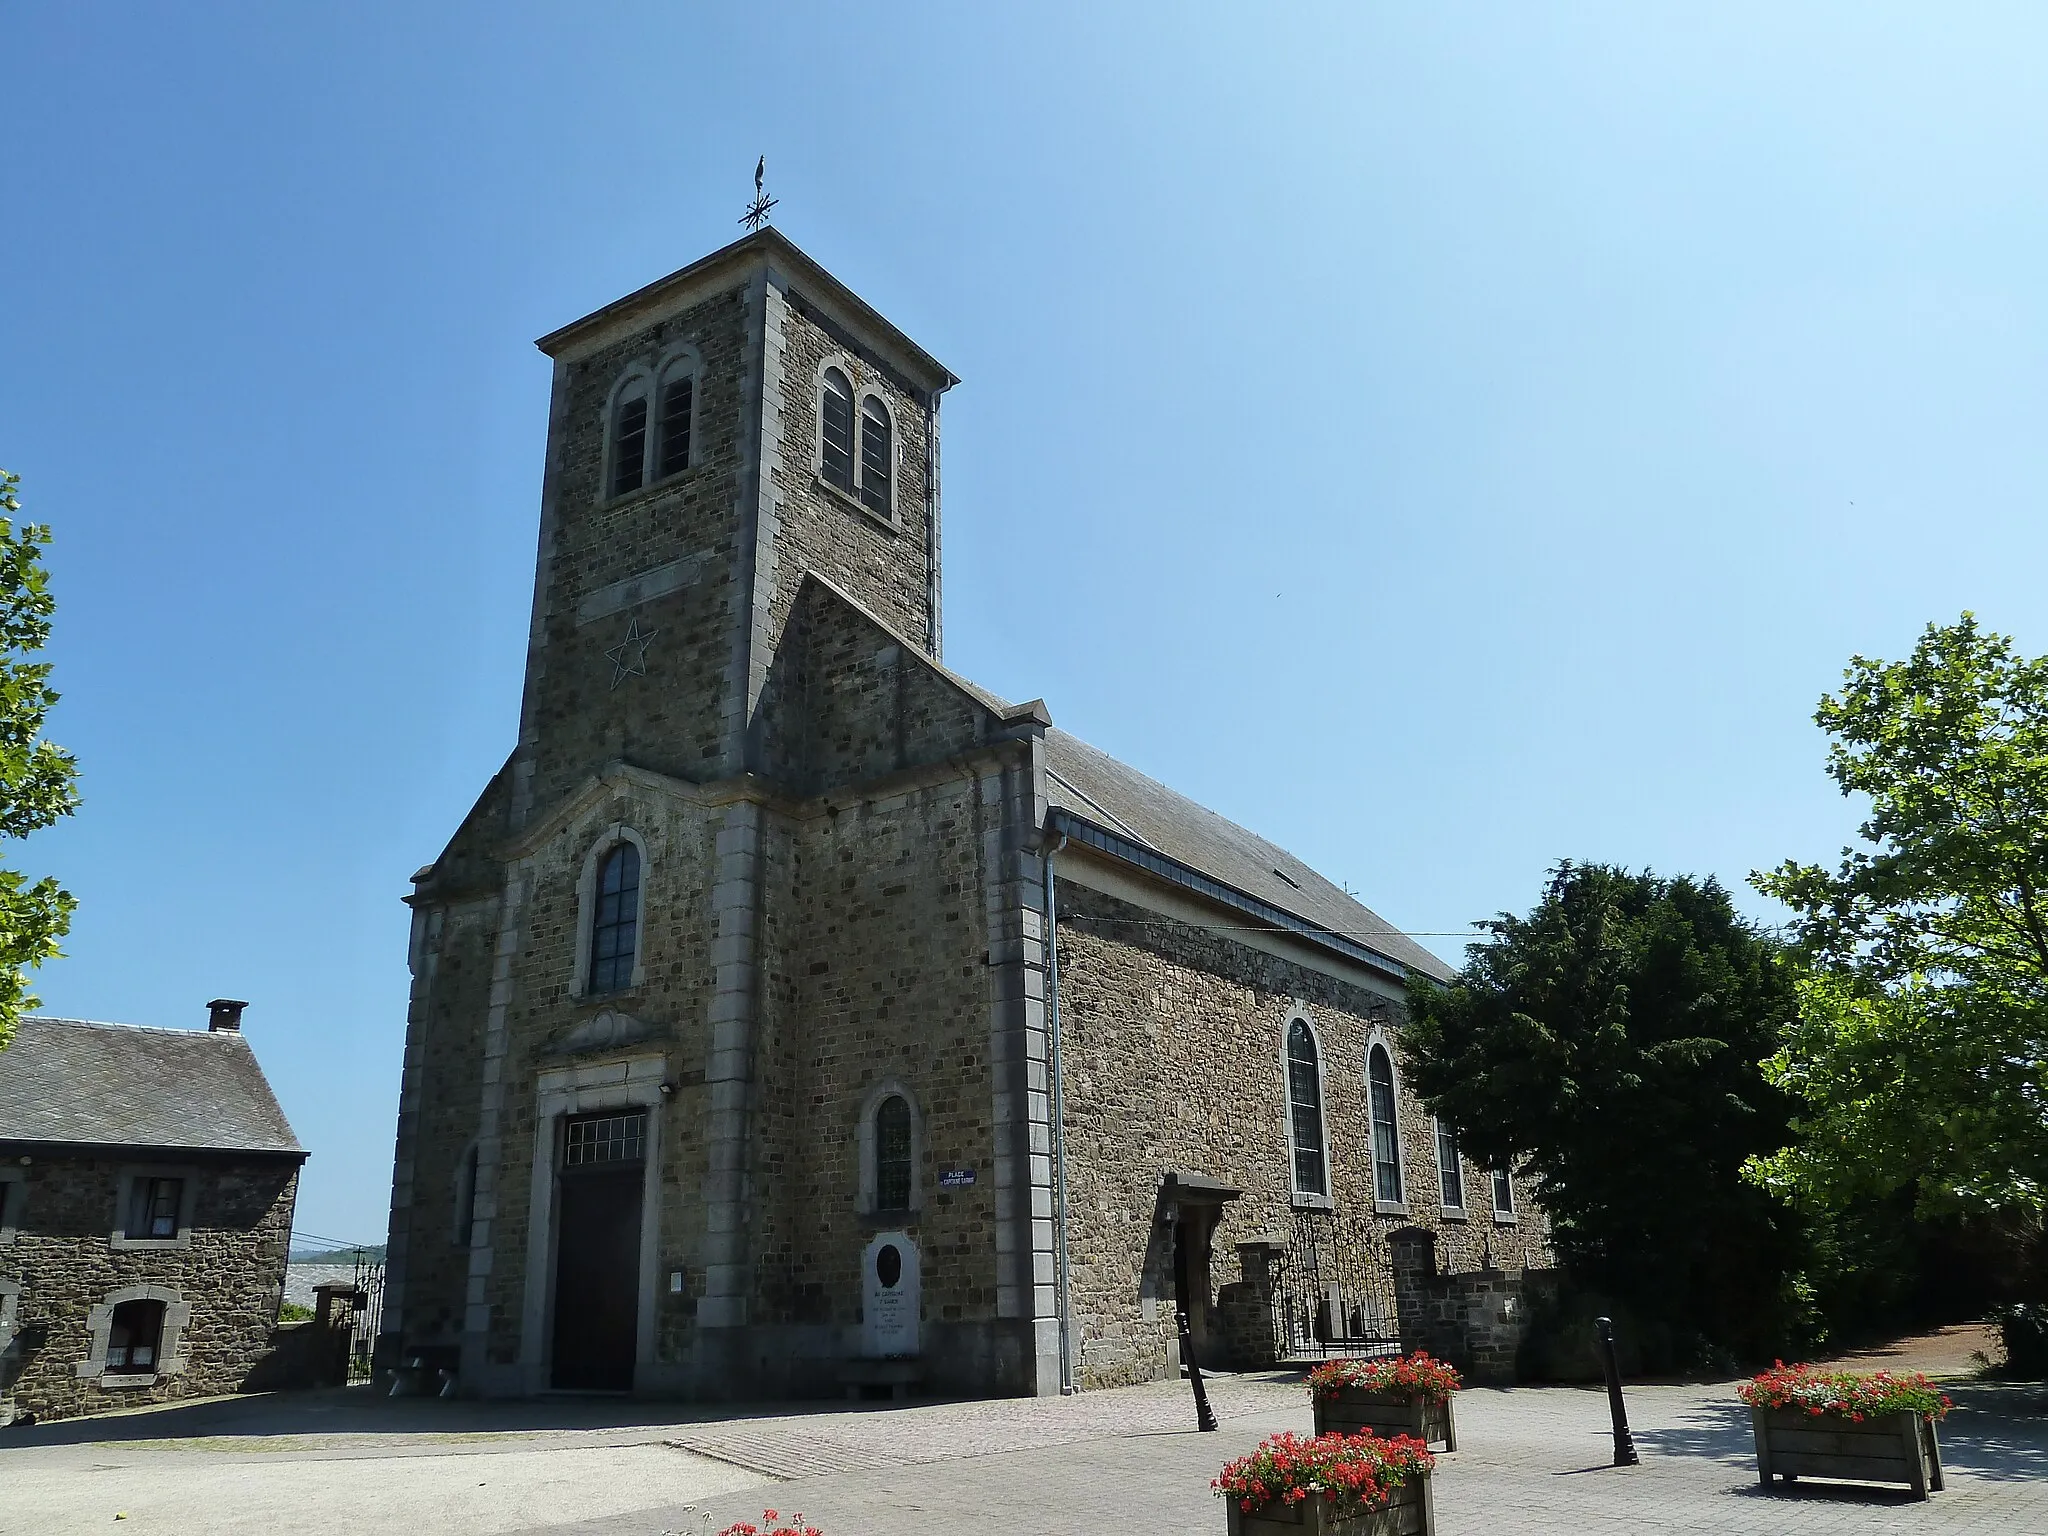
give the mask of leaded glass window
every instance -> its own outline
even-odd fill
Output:
[[[881,1211],[908,1210],[910,1203],[912,1176],[912,1125],[910,1108],[903,1096],[892,1094],[882,1100],[875,1112],[875,1207]]]
[[[893,461],[891,421],[878,397],[868,396],[862,402],[860,429],[860,448],[861,464],[860,497],[865,507],[885,517],[892,516],[891,482]]]
[[[611,496],[622,495],[639,489],[645,481],[645,459],[648,418],[648,403],[644,382],[634,386],[634,392],[620,399],[615,408],[612,450]]]
[[[1383,1046],[1374,1046],[1369,1054],[1368,1073],[1376,1193],[1378,1200],[1395,1203],[1403,1201],[1403,1184],[1400,1161],[1395,1088],[1390,1057]]]
[[[646,1116],[644,1110],[581,1117],[569,1120],[566,1125],[563,1163],[565,1168],[638,1162],[644,1159]]]
[[[640,873],[638,849],[631,843],[620,843],[604,856],[599,873],[592,924],[588,991],[598,994],[621,990],[631,982],[636,952]]]
[[[821,408],[821,477],[828,483],[850,493],[854,490],[854,449],[852,388],[845,375],[837,369],[827,369],[824,375]]]
[[[666,379],[661,388],[660,437],[658,476],[664,479],[689,467],[691,448],[691,421],[694,392],[694,376],[687,371]]]
[[[1299,1193],[1326,1196],[1328,1192],[1325,1162],[1320,1063],[1313,1032],[1305,1020],[1296,1019],[1289,1028],[1287,1040],[1290,1117],[1292,1131],[1295,1190]]]
[[[1512,1215],[1514,1211],[1512,1180],[1509,1171],[1504,1168],[1496,1168],[1491,1174],[1493,1206],[1497,1214]]]
[[[1463,1211],[1465,1203],[1461,1162],[1455,1130],[1439,1116],[1435,1123],[1435,1130],[1442,1205],[1447,1209]]]

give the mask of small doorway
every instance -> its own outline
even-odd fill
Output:
[[[646,1153],[646,1112],[636,1110],[575,1117],[565,1120],[560,1155],[551,1383],[556,1389],[625,1391],[632,1388],[636,1348],[643,1190]]]

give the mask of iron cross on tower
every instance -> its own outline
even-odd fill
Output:
[[[776,204],[777,200],[766,195],[764,189],[765,167],[765,154],[758,160],[754,178],[756,191],[755,198],[748,206],[740,221],[752,232],[758,230],[768,219],[769,212]]]

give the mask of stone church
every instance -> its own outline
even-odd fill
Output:
[[[1255,1363],[1397,1340],[1386,1259],[1397,1228],[1433,1235],[1444,1268],[1510,1275],[1545,1257],[1545,1226],[1518,1174],[1472,1166],[1404,1088],[1396,1041],[1407,977],[1445,966],[1299,860],[1055,727],[1043,702],[1008,703],[945,669],[941,649],[939,405],[955,376],[781,234],[767,227],[540,340],[554,370],[525,685],[516,744],[440,856],[413,878],[409,1005],[379,1361],[486,1396],[581,1388],[731,1398],[881,1390],[1024,1395],[1139,1381],[1179,1369],[1178,1311],[1205,1364]]]

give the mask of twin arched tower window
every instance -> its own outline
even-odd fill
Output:
[[[678,359],[666,365],[658,376],[640,375],[621,387],[612,407],[609,496],[621,496],[678,473],[690,466],[692,425],[695,396],[695,367],[690,359]]]
[[[856,414],[853,387],[846,373],[837,367],[827,367],[822,378],[820,410],[820,478],[837,489],[858,497],[863,506],[885,518],[893,517],[892,483],[894,458],[893,425],[888,409],[878,395],[868,394],[862,400]]]
[[[631,981],[637,949],[637,924],[641,873],[638,849],[631,842],[622,842],[605,853],[599,868],[591,923],[588,991],[594,995],[623,990]]]

